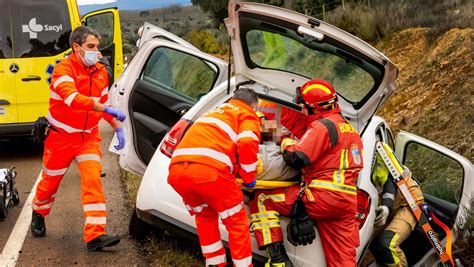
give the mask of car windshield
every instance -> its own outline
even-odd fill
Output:
[[[376,82],[370,73],[359,64],[365,64],[359,60],[354,60],[348,57],[339,50],[329,44],[322,43],[316,45],[319,49],[280,34],[259,30],[250,30],[245,34],[248,50],[248,54],[252,63],[261,68],[273,69],[280,70],[297,74],[310,78],[318,77],[332,82],[338,93],[347,100],[353,103],[360,102],[374,87]]]

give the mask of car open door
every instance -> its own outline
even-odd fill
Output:
[[[456,228],[462,229],[470,212],[474,186],[473,176],[474,172],[473,165],[469,160],[458,154],[440,145],[415,135],[402,131],[397,136],[396,147],[395,152],[397,156],[411,171],[413,176],[420,185],[426,202],[431,210],[439,220],[452,229]],[[425,266],[434,266],[437,257],[423,231],[417,227],[407,240],[402,244],[402,248],[406,254],[409,265],[413,265],[422,261]],[[438,234],[440,240],[445,239],[446,235],[437,225],[431,223],[433,228]]]
[[[110,84],[122,73],[123,69],[122,35],[121,30],[119,13],[117,8],[109,8],[88,13],[82,17],[82,23],[96,30],[101,36],[99,48],[102,55],[108,59],[113,71]]]
[[[193,47],[184,46],[172,40],[166,40],[160,38],[146,41],[141,47],[123,74],[112,88],[110,93],[112,104],[126,112],[127,120],[122,124],[125,129],[127,144],[121,152],[120,162],[121,166],[126,169],[142,175],[162,139],[168,131],[200,98],[222,82],[227,78],[227,63],[219,59],[202,52]],[[112,146],[108,149],[113,150]]]

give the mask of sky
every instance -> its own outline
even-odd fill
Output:
[[[79,5],[80,13],[84,14],[91,11],[105,8],[117,6],[121,10],[143,10],[147,9],[163,7],[168,6],[174,4],[187,5],[191,5],[191,0],[76,0],[78,5]]]
[[[115,0],[77,0],[77,4],[79,5],[83,5],[100,4],[106,4],[114,2],[118,2]]]

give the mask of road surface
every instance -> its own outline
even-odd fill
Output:
[[[3,258],[13,259],[15,255],[9,255],[17,253],[16,266],[55,266],[86,265],[103,266],[146,265],[146,260],[139,256],[138,245],[135,240],[127,238],[129,220],[131,212],[131,207],[127,200],[120,181],[120,168],[118,164],[118,156],[107,151],[113,132],[107,124],[101,124],[103,158],[102,163],[103,169],[107,175],[102,181],[107,201],[108,219],[108,231],[119,235],[122,239],[121,244],[101,252],[87,252],[85,243],[83,239],[83,217],[80,193],[80,177],[75,163],[73,162],[63,180],[56,196],[56,200],[50,215],[46,217],[47,236],[43,238],[32,238],[28,227],[23,245],[12,235],[21,236],[17,231],[12,234],[15,224],[19,225],[22,218],[20,214],[41,170],[42,146],[26,140],[0,141],[0,168],[5,168],[13,166],[17,167],[17,185],[20,195],[20,202],[18,206],[9,208],[9,213],[5,221],[0,221],[0,244],[2,248]],[[13,266],[15,260],[4,260],[0,266]],[[12,247],[12,244],[22,249],[11,251],[5,251],[5,245]],[[25,213],[31,213],[30,208],[25,206]]]

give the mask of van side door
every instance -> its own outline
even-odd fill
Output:
[[[0,25],[0,102],[0,124],[14,123],[18,122],[17,110],[16,89],[14,77],[15,73],[15,65],[13,65],[12,37],[9,7],[9,0],[0,0]],[[0,133],[2,133],[2,128],[0,128]]]
[[[97,30],[101,37],[99,49],[103,56],[107,58],[113,70],[112,78],[110,82],[111,86],[114,80],[122,73],[123,69],[122,32],[121,34],[120,17],[117,8],[108,8],[110,9],[105,9],[88,13],[82,17],[83,24]]]

